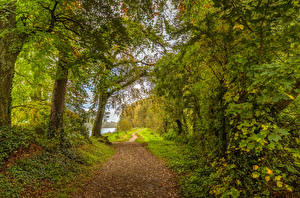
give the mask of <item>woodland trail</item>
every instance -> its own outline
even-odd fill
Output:
[[[135,142],[137,136],[134,132],[131,139],[127,142],[114,143],[113,145],[116,149],[116,154],[105,164],[97,172],[83,187],[74,198],[180,198],[177,188],[178,185],[176,180],[176,176],[167,168],[163,162],[159,160],[148,151],[144,147]]]
[[[131,139],[127,142],[132,142],[130,143],[134,142],[136,142],[134,141],[138,138],[136,134],[139,132],[135,132],[134,134],[133,132]]]

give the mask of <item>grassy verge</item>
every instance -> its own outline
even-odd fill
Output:
[[[111,133],[104,134],[104,136],[107,136],[110,142],[121,142],[128,141],[131,137],[133,133],[139,130],[140,129],[132,129],[129,131],[119,131]]]
[[[198,174],[202,174],[202,170],[201,165],[199,160],[199,156],[197,153],[197,149],[189,145],[185,145],[177,143],[172,141],[166,140],[157,134],[153,133],[150,129],[144,129],[138,133],[139,139],[138,137],[137,142],[142,143],[146,143],[148,148],[153,154],[165,160],[170,168],[174,170],[180,175],[180,181],[181,191],[184,197],[206,197],[206,195],[202,193],[209,190],[206,186],[202,184],[206,182],[201,181],[206,177],[202,177]]]
[[[15,160],[13,164],[7,164],[6,168],[1,171],[0,176],[0,197],[10,197],[14,198],[23,197],[67,197],[76,191],[84,181],[86,181],[96,168],[102,165],[114,152],[113,148],[102,143],[98,140],[92,138],[90,143],[85,143],[72,148],[67,149],[64,151],[50,151],[44,148],[39,151],[37,155],[25,154],[26,156]]]

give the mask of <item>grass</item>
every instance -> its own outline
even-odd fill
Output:
[[[110,142],[124,142],[129,140],[134,132],[138,131],[138,129],[132,129],[129,131],[119,131],[111,133],[107,133],[103,135],[107,136]]]
[[[208,178],[206,176],[202,176],[203,172],[208,170],[199,162],[203,161],[199,159],[199,154],[196,148],[190,145],[177,143],[173,141],[167,140],[155,133],[149,129],[142,129],[138,134],[139,138],[137,140],[138,143],[146,144],[148,149],[156,156],[163,159],[167,162],[168,166],[180,175],[180,187],[182,194],[186,197],[206,197],[209,189],[204,183],[211,183],[211,181],[204,181]]]
[[[187,170],[193,170],[197,165],[198,161],[196,155],[196,151],[192,146],[180,144],[173,141],[167,140],[166,140],[157,134],[153,133],[150,129],[144,129],[138,133],[139,139],[138,137],[137,142],[142,143],[147,143],[147,146],[152,153],[157,156],[166,160],[167,160],[168,165],[173,169],[179,173],[185,172]]]
[[[44,150],[41,154],[17,161],[6,169],[5,172],[0,173],[0,197],[10,197],[14,198],[23,197],[67,197],[72,194],[75,193],[82,183],[84,183],[97,167],[101,166],[110,156],[114,154],[114,150],[113,148],[102,143],[97,140],[92,138],[90,143],[86,143],[77,148],[73,148],[66,150],[63,152],[51,152]]]

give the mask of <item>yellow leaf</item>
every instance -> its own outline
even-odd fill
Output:
[[[238,29],[243,30],[244,28],[245,27],[241,24],[238,24],[234,25],[233,29]]]
[[[266,176],[265,179],[267,182],[271,179],[270,178],[269,176]]]
[[[291,192],[293,191],[292,187],[286,184],[285,185],[286,189]]]
[[[280,189],[283,185],[284,184],[280,181],[277,181],[276,184]]]
[[[240,185],[242,183],[240,182],[242,181],[238,180],[236,181],[237,185]]]
[[[273,171],[271,169],[267,168],[266,167],[267,174],[272,175],[273,173]]]
[[[275,179],[275,181],[280,181],[281,180],[281,176],[276,176]]]
[[[206,4],[202,7],[206,8],[210,8],[212,6],[210,4]]]
[[[294,100],[295,99],[294,96],[287,94],[286,94],[290,99]]]
[[[259,177],[259,173],[255,172],[253,173],[252,174],[253,179],[254,178],[258,178]]]
[[[263,130],[267,130],[268,128],[269,127],[263,124],[262,125]]]
[[[253,168],[253,170],[256,170],[260,167],[258,165],[254,165]]]

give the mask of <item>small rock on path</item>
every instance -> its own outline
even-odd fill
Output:
[[[156,158],[138,143],[134,142],[137,137],[135,132],[129,142],[115,143],[113,145],[116,149],[116,154],[105,164],[102,167],[92,179],[86,184],[83,187],[74,197],[77,198],[180,198],[177,188],[177,183],[176,176],[166,167],[164,163]]]

